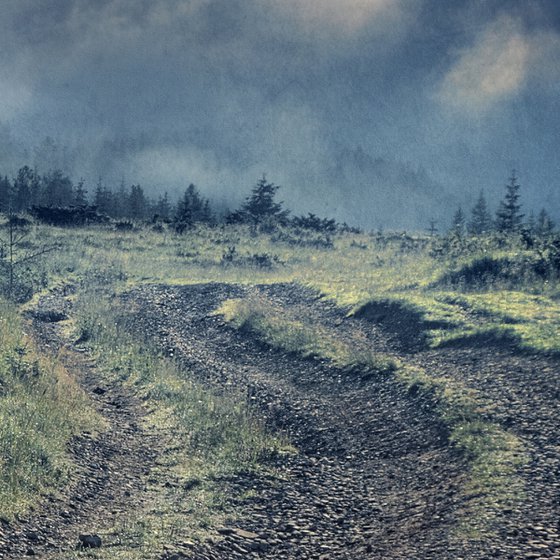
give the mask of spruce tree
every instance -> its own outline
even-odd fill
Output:
[[[31,203],[31,187],[34,175],[33,170],[27,166],[20,168],[14,181],[13,196],[13,210],[18,211],[22,211],[28,208]]]
[[[282,208],[282,203],[274,200],[277,192],[280,187],[272,183],[268,183],[264,175],[252,190],[251,194],[246,200],[240,211],[241,216],[247,221],[255,224],[260,223],[266,220],[270,220],[281,223],[286,222],[289,211]]]
[[[471,218],[468,224],[468,232],[472,235],[482,235],[492,230],[492,220],[483,191],[481,190],[477,201],[471,211]]]
[[[71,179],[60,170],[57,169],[52,171],[42,179],[44,180],[43,204],[49,206],[68,206],[72,203],[73,197],[73,187]]]
[[[520,186],[517,182],[517,178],[514,170],[506,187],[506,194],[496,213],[496,227],[498,231],[508,234],[515,233],[521,229],[523,216],[520,211],[521,207],[519,202],[520,196],[519,192]]]
[[[113,197],[111,191],[106,188],[103,184],[101,177],[98,181],[94,195],[94,205],[100,213],[110,215],[114,215],[114,204]]]
[[[178,202],[177,207],[175,222],[185,227],[190,226],[198,222],[209,222],[211,218],[211,213],[209,207],[209,201],[203,198],[194,184],[191,183],[186,189],[184,194]]]
[[[87,206],[87,191],[84,186],[84,181],[85,180],[81,179],[74,189],[73,204],[77,206]]]
[[[131,218],[136,219],[142,219],[146,217],[147,206],[147,200],[145,196],[143,188],[139,185],[132,185],[131,188],[129,201],[129,214]]]
[[[456,211],[453,217],[452,224],[450,229],[450,233],[459,237],[461,237],[464,235],[466,228],[466,219],[463,211],[461,206],[459,206]]]
[[[0,178],[0,212],[7,212],[11,209],[12,201],[12,187],[9,177],[5,176]]]
[[[154,207],[154,210],[158,217],[165,220],[169,218],[171,213],[171,205],[169,201],[169,197],[167,192],[165,192],[164,195],[159,195],[157,202]]]

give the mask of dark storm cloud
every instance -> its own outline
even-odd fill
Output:
[[[48,135],[67,148],[56,163],[93,182],[100,174],[108,182],[118,182],[122,176],[153,189],[178,189],[193,181],[210,194],[236,203],[265,170],[270,179],[285,186],[283,198],[293,207],[337,214],[339,218],[373,225],[419,226],[445,205],[470,202],[484,186],[496,198],[511,167],[515,165],[531,188],[535,203],[557,202],[554,186],[559,171],[553,153],[559,128],[555,108],[559,73],[558,11],[554,2],[397,0],[74,0],[45,1],[5,1],[0,9],[0,145],[11,147],[0,155],[0,164],[12,172]],[[45,165],[40,147],[34,157]]]

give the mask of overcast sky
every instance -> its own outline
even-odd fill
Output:
[[[18,165],[62,166],[77,179],[83,175],[91,189],[100,175],[106,183],[141,183],[151,194],[165,189],[175,193],[193,181],[206,194],[235,206],[263,174],[282,187],[281,196],[291,208],[328,215],[370,227],[422,227],[428,219],[461,202],[467,209],[483,188],[492,204],[501,197],[512,168],[517,168],[527,208],[545,206],[560,218],[560,163],[558,155],[560,124],[560,2],[553,0],[48,0],[3,0],[0,4],[0,173],[13,174]],[[43,141],[47,137],[54,139],[55,147]]]

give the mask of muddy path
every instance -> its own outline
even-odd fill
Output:
[[[216,535],[216,539],[195,549],[186,557],[219,559],[251,557],[268,558],[484,558],[484,550],[474,543],[466,544],[452,537],[462,499],[459,490],[466,468],[461,458],[449,448],[445,429],[428,402],[413,398],[390,376],[362,376],[360,371],[344,372],[317,360],[306,360],[267,348],[251,337],[228,327],[212,313],[224,299],[244,296],[244,288],[213,284],[187,287],[152,286],[132,291],[124,298],[131,313],[132,327],[185,364],[200,379],[218,388],[244,390],[272,429],[284,431],[298,450],[298,455],[284,459],[277,465],[280,475],[272,480],[256,476],[239,478],[237,491],[233,488],[231,499],[249,491],[252,497],[239,503],[243,513],[236,526],[253,534],[252,538],[241,537],[234,531]],[[314,298],[300,292],[298,297],[310,308],[317,307]],[[295,298],[291,287],[276,287],[271,292],[284,290],[288,300]]]

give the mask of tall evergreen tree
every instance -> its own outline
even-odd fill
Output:
[[[465,234],[466,228],[466,219],[463,211],[461,206],[459,206],[456,211],[453,217],[452,224],[450,229],[450,233],[459,237],[461,237]]]
[[[71,179],[67,176],[63,174],[62,170],[57,169],[52,171],[43,178],[44,182],[43,203],[48,206],[68,206],[72,204],[73,198],[73,187]]]
[[[206,222],[210,221],[211,215],[209,207],[209,202],[201,196],[195,185],[191,183],[186,189],[184,194],[178,202],[175,220],[178,223],[188,226],[198,222]]]
[[[537,235],[545,236],[550,235],[554,231],[555,225],[553,221],[546,210],[547,209],[542,208],[538,215],[535,225],[534,230]]]
[[[483,191],[481,190],[477,201],[471,211],[471,218],[468,224],[468,232],[472,235],[481,235],[489,232],[492,228],[492,220]]]
[[[521,207],[519,202],[520,196],[519,190],[520,186],[517,181],[517,178],[514,170],[506,187],[506,194],[496,213],[496,226],[497,230],[503,233],[514,233],[519,231],[522,225],[523,215],[520,211]]]
[[[171,205],[169,199],[168,192],[166,192],[162,195],[159,195],[158,199],[154,207],[155,214],[160,218],[165,220],[169,218],[171,214]]]
[[[105,187],[103,183],[101,177],[98,181],[94,195],[94,204],[97,208],[98,212],[109,215],[114,215],[112,211],[114,207],[113,202],[113,197],[111,191]]]
[[[120,182],[119,188],[113,194],[113,207],[111,215],[117,217],[130,217],[129,204],[130,206],[130,193],[127,191],[124,178]]]
[[[43,182],[41,177],[37,171],[37,169],[34,169],[33,175],[30,186],[31,196],[31,205],[37,205],[41,203],[42,196]]]
[[[146,217],[147,207],[148,206],[146,197],[145,196],[143,188],[139,185],[132,185],[131,188],[129,198],[129,217],[135,219],[143,219]]]
[[[32,184],[34,177],[34,172],[30,167],[24,166],[18,170],[17,176],[14,181],[13,196],[13,210],[20,211],[27,209],[31,205],[32,199]]]
[[[88,202],[87,199],[87,191],[84,186],[84,181],[82,178],[75,187],[73,197],[73,204],[77,206],[86,206]]]

